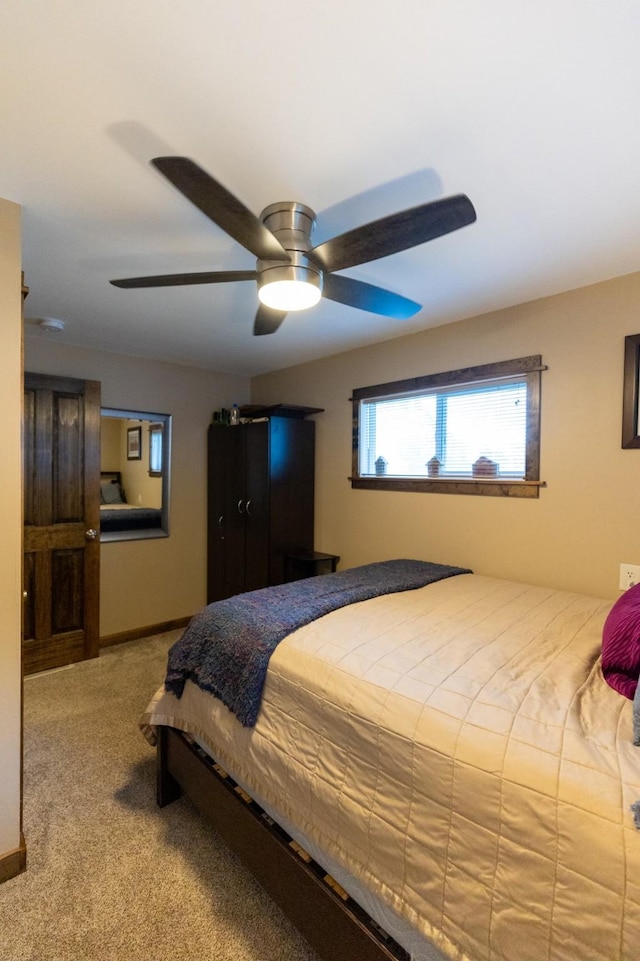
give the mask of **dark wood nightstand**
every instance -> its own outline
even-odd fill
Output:
[[[340,556],[313,551],[302,551],[285,555],[285,578],[287,582],[323,574],[335,572]]]

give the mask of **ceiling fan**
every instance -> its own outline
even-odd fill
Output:
[[[420,304],[387,290],[335,273],[341,270],[384,257],[434,239],[472,223],[476,220],[476,212],[468,196],[461,194],[427,203],[393,214],[346,232],[313,248],[311,239],[316,217],[314,211],[298,202],[279,202],[266,207],[258,218],[211,176],[193,161],[184,156],[155,157],[151,162],[178,190],[216,224],[257,258],[256,270],[244,270],[186,273],[120,279],[109,282],[118,288],[138,288],[218,283],[257,280],[260,304],[255,318],[253,334],[260,335],[275,333],[288,312],[312,307],[323,296],[333,301],[382,315],[400,319],[408,318],[422,308]]]

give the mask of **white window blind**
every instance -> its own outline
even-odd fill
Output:
[[[373,399],[361,402],[361,456],[360,471],[362,475],[407,477],[446,476],[472,477],[478,460],[483,458],[490,463],[481,462],[476,469],[496,476],[525,477],[527,389],[526,380],[436,391],[403,397]],[[429,463],[435,456],[439,463],[429,469]]]

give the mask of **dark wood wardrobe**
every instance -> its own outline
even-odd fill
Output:
[[[211,425],[208,434],[208,554],[207,603],[242,592],[283,583],[286,578],[286,554],[313,549],[314,531],[314,483],[315,423],[302,416],[281,416],[277,414],[234,426]]]

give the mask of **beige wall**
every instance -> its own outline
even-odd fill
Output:
[[[0,411],[0,447],[2,454],[0,461],[0,529],[2,533],[2,550],[0,554],[0,771],[0,858],[17,850],[20,844],[21,744],[21,523],[21,408],[22,396],[21,375],[21,263],[20,207],[0,199]]]
[[[101,470],[107,470],[114,471],[120,469],[121,461],[121,422],[119,418],[103,417],[101,421],[100,452],[100,460]]]
[[[104,637],[191,615],[206,603],[206,434],[214,409],[249,402],[249,379],[103,352],[70,347],[54,343],[54,336],[38,332],[25,337],[25,370],[101,381],[102,387],[102,405],[106,407],[172,414],[170,537],[161,539],[105,543],[101,548],[101,580],[100,635]]]
[[[342,555],[341,568],[390,557],[406,556],[469,566],[477,572],[608,597],[618,597],[618,569],[620,562],[640,564],[640,450],[621,450],[621,419],[624,336],[640,333],[640,273],[336,356],[331,358],[257,378],[252,382],[252,403],[289,402],[326,408],[317,418],[316,549]],[[536,500],[352,490],[347,479],[351,469],[351,391],[356,387],[538,353],[549,368],[542,376],[541,477],[548,484]]]
[[[326,408],[317,418],[316,549],[341,554],[343,567],[391,556],[413,556],[469,566],[478,571],[615,598],[619,563],[640,563],[639,509],[634,492],[640,487],[640,451],[620,450],[623,336],[640,332],[640,273],[620,279],[354,351],[254,379],[251,400],[257,403],[290,402]],[[537,501],[464,496],[353,491],[349,485],[351,408],[348,399],[353,387],[525,355],[539,352],[550,369],[543,375],[541,471],[547,485]],[[250,400],[248,380],[108,353],[66,347],[39,333],[25,340],[25,367],[30,370],[101,380],[104,406],[172,413],[174,418],[171,536],[167,540],[105,544],[102,549],[101,634],[106,636],[191,614],[205,602],[206,552],[206,431],[213,409]]]

